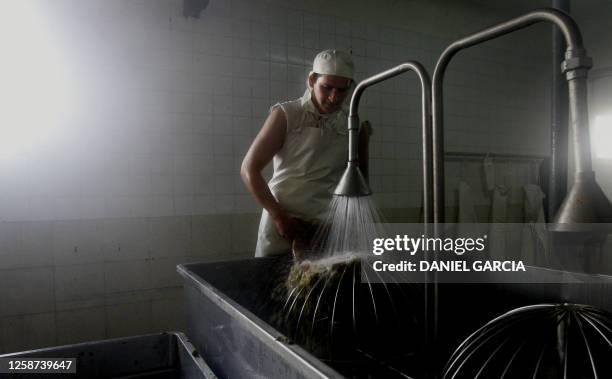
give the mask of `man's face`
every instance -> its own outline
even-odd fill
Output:
[[[351,79],[333,75],[318,75],[315,80],[313,76],[308,79],[313,90],[313,101],[320,113],[326,114],[335,112],[340,108],[349,91],[352,81]]]

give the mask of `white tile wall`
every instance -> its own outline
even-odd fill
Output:
[[[39,315],[52,315],[56,321],[46,334],[34,331],[29,334],[32,338],[16,340],[17,333],[3,332],[0,347],[8,351],[153,331],[176,330],[182,325],[182,311],[175,306],[164,306],[181,302],[181,280],[176,271],[176,264],[197,261],[246,257],[251,255],[255,236],[256,214],[240,215],[214,215],[190,217],[115,219],[107,219],[97,222],[52,221],[48,222],[0,222],[3,251],[3,263],[9,262],[0,269],[0,329],[12,331],[14,322],[36,323]],[[90,246],[95,241],[99,244],[100,254],[93,260],[64,254],[55,256],[48,250],[54,246],[64,246],[72,255],[75,246]],[[123,326],[116,326],[123,312],[132,305],[146,321],[141,324],[128,318]],[[100,228],[100,235],[95,233],[76,235],[77,232],[91,230],[92,225]],[[92,330],[86,328],[87,323],[75,320],[92,318]],[[32,254],[18,256],[25,246]]]
[[[7,317],[2,321],[2,337],[0,340],[5,340],[4,351],[18,351],[27,350],[35,346],[50,346],[55,344],[56,338],[55,315],[52,311],[45,313],[41,313]]]
[[[105,293],[110,294],[121,292],[126,292],[146,290],[150,287],[149,269],[149,265],[147,261],[139,260],[138,261],[108,262],[104,264],[105,288]]]
[[[55,298],[59,302],[84,300],[93,298],[103,296],[105,292],[105,275],[104,271],[100,269],[100,264],[93,264],[79,265],[55,266],[54,277]]]
[[[132,335],[147,334],[152,328],[152,311],[150,302],[140,302],[136,303],[120,304],[106,310],[106,317],[107,335],[112,338]]]
[[[152,242],[151,257],[159,257],[182,256],[188,255],[191,250],[190,242],[191,234],[191,227],[190,220],[186,218],[173,217],[171,218],[156,218],[151,221],[151,234]]]
[[[181,299],[182,293],[179,293],[177,297],[169,299],[152,300],[152,316],[151,321],[153,330],[176,331],[185,331],[184,323],[183,308],[182,297]]]
[[[0,276],[0,309],[0,315],[5,316],[49,312],[53,312],[55,303],[54,294],[54,276],[53,269],[49,267],[41,268],[28,268],[8,270],[3,270]]]
[[[57,322],[57,344],[69,344],[84,341],[89,341],[107,338],[105,323],[105,307],[93,307],[82,309],[74,309],[63,311],[58,311],[56,314]]]
[[[202,257],[184,256],[174,257],[156,258],[150,261],[150,288],[160,288],[177,287],[182,285],[182,280],[176,271],[176,266],[179,264],[202,260]]]

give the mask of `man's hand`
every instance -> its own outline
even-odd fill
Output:
[[[316,253],[322,251],[323,247],[322,245],[325,241],[331,226],[328,224],[322,224],[318,222],[306,222],[302,220],[298,220],[303,224],[299,234],[297,234],[292,244],[292,250],[295,261],[301,261],[302,259],[307,258],[306,254],[312,252]]]
[[[293,241],[302,231],[302,223],[299,219],[290,217],[283,212],[273,218],[274,223],[278,233],[282,237],[288,240]]]

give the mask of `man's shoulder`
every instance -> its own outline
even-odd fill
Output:
[[[281,104],[287,104],[291,106],[296,106],[301,107],[303,104],[303,102],[301,98],[296,98],[298,99],[289,100],[281,102],[278,103]]]
[[[292,112],[298,112],[303,110],[304,108],[300,98],[297,99],[279,102],[275,104],[272,108],[279,106],[285,113]]]

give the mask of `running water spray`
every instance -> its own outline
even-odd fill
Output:
[[[383,235],[382,223],[384,219],[371,196],[352,197],[348,196],[334,196],[330,205],[326,221],[319,229],[314,239],[313,246],[316,251],[316,256],[324,260],[328,258],[343,256],[354,256],[363,257],[371,253],[371,244],[373,239]]]
[[[303,251],[301,255],[304,259],[293,263],[283,286],[278,288],[275,295],[281,305],[275,321],[289,337],[320,357],[333,360],[347,358],[356,354],[355,347],[359,346],[373,354],[410,350],[410,340],[413,335],[416,322],[411,305],[410,297],[397,282],[386,283],[379,278],[370,278],[360,267],[368,263],[366,258],[370,255],[372,239],[382,235],[383,217],[370,196],[335,196],[332,200],[325,223],[318,230],[309,251]],[[377,285],[374,281],[383,282]]]

